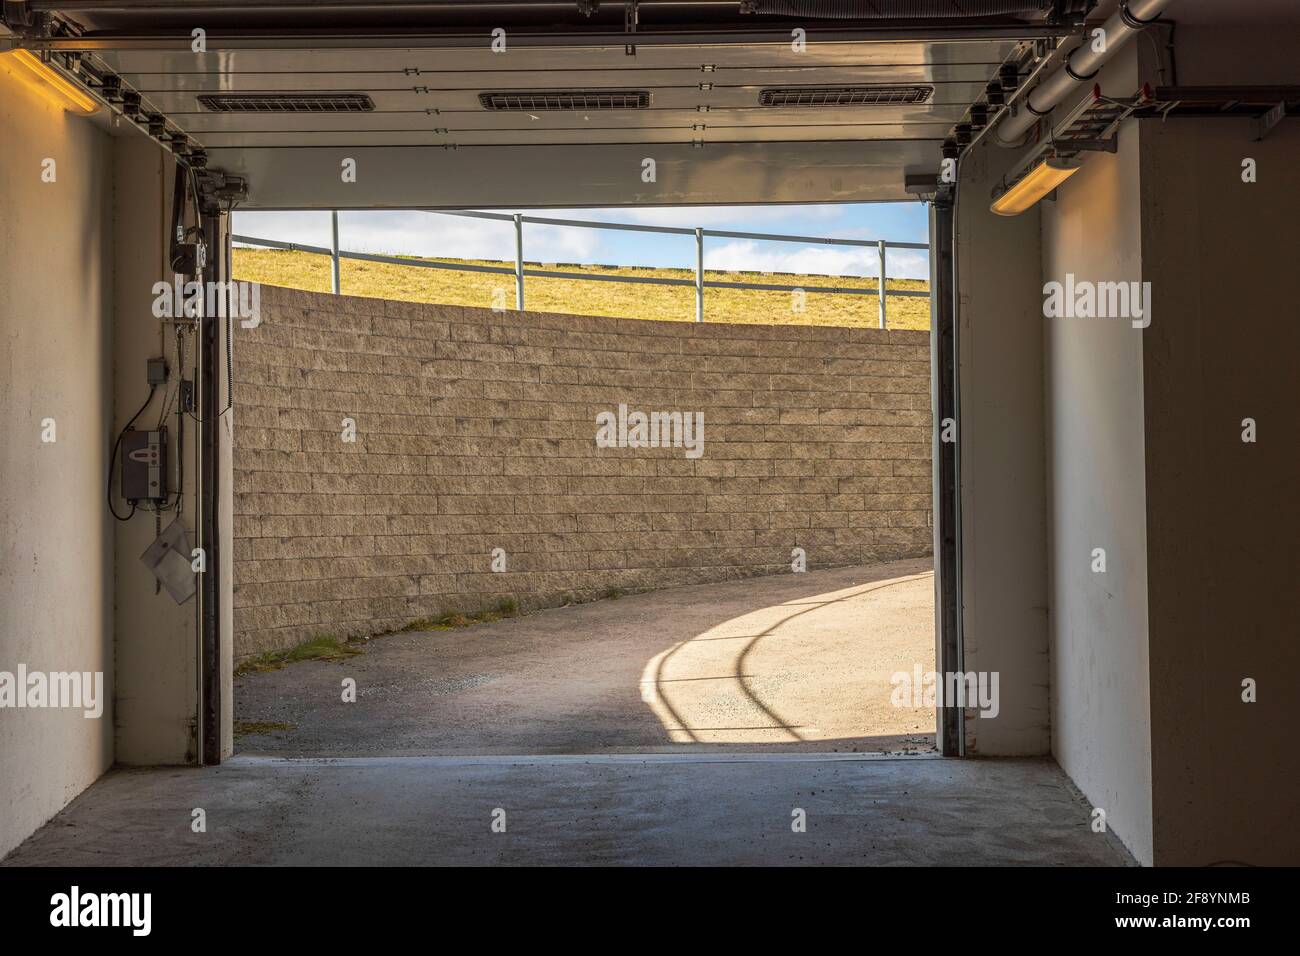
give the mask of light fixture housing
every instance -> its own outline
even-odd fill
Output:
[[[787,108],[876,106],[891,105],[919,105],[928,103],[935,89],[931,86],[915,85],[862,84],[858,85],[814,87],[806,86],[778,87],[761,89],[759,96],[759,105],[763,107]]]
[[[227,93],[205,94],[197,97],[200,106],[207,111],[225,113],[345,113],[372,112],[375,108],[372,98],[367,94],[356,92],[297,92],[293,93]]]
[[[651,93],[647,90],[619,89],[589,89],[585,90],[544,90],[487,91],[479,94],[478,98],[482,109],[499,112],[528,112],[632,110],[649,109]]]
[[[1074,160],[1049,157],[1030,171],[1001,195],[995,199],[990,208],[993,213],[1004,216],[1015,216],[1025,212],[1081,168],[1082,164]]]
[[[9,52],[9,62],[19,65],[29,78],[35,77],[39,82],[39,87],[66,110],[83,115],[89,115],[98,111],[100,103],[50,65],[41,60],[39,56],[25,49],[17,49]]]

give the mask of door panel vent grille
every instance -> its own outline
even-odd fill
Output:
[[[479,102],[484,109],[492,111],[529,112],[558,111],[594,111],[648,109],[650,94],[644,90],[558,90],[554,91],[497,91],[479,93]]]
[[[914,105],[927,103],[933,94],[932,86],[866,85],[861,86],[807,87],[791,87],[762,89],[759,98],[760,105],[767,107],[834,107],[880,105]]]
[[[313,93],[273,94],[257,93],[253,94],[212,94],[199,96],[198,101],[203,108],[209,111],[227,113],[340,113],[369,112],[375,109],[373,101],[366,93]]]

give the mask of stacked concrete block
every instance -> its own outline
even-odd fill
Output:
[[[474,613],[510,601],[523,610],[635,591],[790,571],[800,548],[810,569],[928,555],[932,544],[928,332],[662,322],[427,305],[262,287],[260,325],[238,331],[235,402],[235,623],[237,657],[288,647],[318,635],[368,635],[450,612]],[[600,446],[597,417],[620,409],[703,415],[702,446]]]

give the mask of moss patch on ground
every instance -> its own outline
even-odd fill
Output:
[[[267,652],[244,661],[235,670],[236,677],[249,673],[277,670],[290,663],[308,660],[331,661],[341,661],[362,653],[362,648],[353,643],[344,641],[336,637],[319,636],[287,650]]]
[[[235,676],[278,670],[290,663],[309,660],[337,662],[362,654],[364,644],[373,638],[361,638],[345,641],[336,637],[320,636],[286,650],[267,652],[242,662],[235,668]],[[436,618],[424,618],[413,621],[398,629],[373,635],[380,638],[388,634],[451,629],[516,617],[519,613],[516,601],[504,600],[493,609],[474,613],[450,612]]]
[[[516,603],[511,600],[500,602],[495,609],[469,614],[458,612],[451,612],[436,618],[418,619],[391,633],[398,633],[419,631],[445,630],[516,617],[519,613]]]

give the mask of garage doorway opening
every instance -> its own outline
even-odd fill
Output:
[[[263,321],[236,342],[235,551],[236,750],[277,755],[530,754],[726,750],[915,753],[935,750],[935,709],[924,688],[936,669],[932,531],[928,226],[923,206],[864,204],[835,206],[235,214],[233,279],[263,283]]]
[[[234,217],[235,270],[264,283],[306,290],[460,306],[658,320],[924,330],[930,327],[929,248],[923,207],[917,203],[811,204],[807,205],[516,210],[296,211],[245,212]]]

